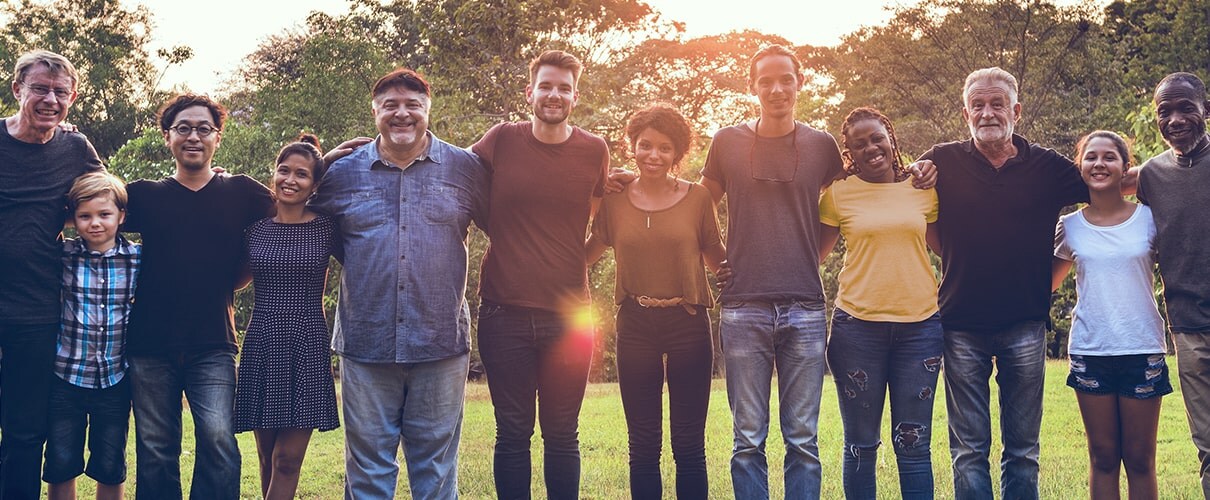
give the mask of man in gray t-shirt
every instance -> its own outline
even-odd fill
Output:
[[[1189,73],[1173,73],[1164,78],[1156,88],[1154,99],[1159,129],[1170,149],[1150,159],[1140,169],[1137,197],[1152,209],[1157,229],[1158,263],[1163,280],[1167,314],[1177,352],[1179,377],[1193,439],[1199,452],[1201,484],[1206,498],[1210,498],[1210,374],[1210,312],[1210,247],[1205,244],[1203,235],[1210,233],[1210,219],[1204,215],[1210,211],[1210,138],[1206,132],[1207,110],[1210,106],[1205,85],[1197,76]]]
[[[728,258],[735,275],[722,292],[721,332],[726,369],[728,396],[734,422],[734,442],[731,469],[736,498],[768,498],[767,466],[764,451],[768,429],[770,389],[773,369],[777,367],[782,431],[785,447],[785,497],[790,498],[819,498],[821,474],[816,433],[825,362],[826,325],[824,297],[816,259],[819,236],[818,200],[821,189],[842,172],[842,161],[834,137],[794,120],[796,95],[803,82],[800,64],[792,51],[777,45],[759,50],[752,58],[749,75],[750,90],[761,100],[760,118],[718,131],[711,145],[701,179],[717,201],[728,195]]]

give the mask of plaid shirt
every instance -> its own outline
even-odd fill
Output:
[[[88,251],[82,239],[64,241],[62,283],[62,326],[58,339],[54,370],[56,375],[68,383],[85,388],[108,388],[118,383],[125,375],[126,363],[124,354],[127,320],[133,301],[141,257],[141,245],[130,243],[118,234],[115,246],[104,253]]]

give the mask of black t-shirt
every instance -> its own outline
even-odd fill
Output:
[[[975,148],[973,140],[936,145],[921,157],[933,160],[937,167],[938,225],[942,247],[942,280],[939,293],[942,322],[947,329],[981,332],[1001,330],[1021,321],[1044,320],[1049,317],[1051,273],[1055,228],[1062,207],[1089,200],[1087,189],[1075,165],[1062,155],[1014,135],[1013,140],[1019,154],[997,170]]]
[[[102,169],[102,164],[94,148],[82,134],[57,130],[51,140],[43,145],[23,142],[10,135],[4,122],[0,119],[0,323],[21,324],[37,324],[58,323],[60,316],[61,232],[67,216],[66,195],[75,179],[81,174]]]
[[[171,178],[155,181],[140,180],[128,185],[129,201],[124,231],[141,233],[143,245],[142,267],[127,335],[127,352],[132,355],[167,355],[202,352],[217,349],[237,350],[233,310],[233,294],[244,258],[243,231],[248,225],[273,213],[273,204],[268,190],[250,177],[216,175],[199,191],[190,190]]]

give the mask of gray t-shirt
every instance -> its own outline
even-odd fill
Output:
[[[1189,162],[1187,158],[1180,159],[1188,166],[1181,166],[1173,150],[1168,150],[1148,160],[1141,169],[1137,197],[1151,208],[1157,229],[1158,263],[1163,280],[1167,314],[1171,331],[1179,333],[1210,333],[1210,245],[1206,244],[1205,235],[1210,234],[1210,159],[1210,151],[1204,150]]]
[[[56,130],[52,139],[43,145],[23,142],[10,135],[4,122],[0,119],[0,323],[21,324],[58,323],[60,316],[61,233],[66,217],[66,195],[76,177],[87,172],[101,169],[102,165],[94,148],[82,134]]]
[[[742,124],[718,130],[711,144],[702,176],[721,183],[727,195],[728,228],[726,232],[728,259],[734,271],[734,279],[721,293],[720,302],[753,300],[776,301],[797,300],[823,304],[824,298],[817,262],[819,234],[818,202],[822,187],[841,172],[843,167],[837,143],[830,134],[798,123],[794,132],[778,138],[757,138],[752,129]]]

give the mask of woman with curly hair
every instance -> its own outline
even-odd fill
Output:
[[[871,107],[853,109],[842,126],[843,156],[848,177],[832,184],[820,199],[821,263],[843,235],[846,248],[826,355],[836,384],[844,430],[843,481],[846,498],[876,498],[875,474],[884,401],[890,392],[892,442],[898,465],[901,496],[906,499],[932,498],[934,490],[930,448],[934,396],[943,350],[943,335],[938,310],[937,282],[927,249],[931,241],[938,203],[935,191],[915,189],[900,154],[891,120]]]
[[[677,168],[692,144],[692,131],[686,119],[676,109],[658,104],[635,113],[626,128],[639,176],[625,191],[606,195],[593,222],[591,235],[586,243],[588,264],[598,260],[607,247],[613,247],[616,261],[617,363],[620,390],[629,433],[631,493],[634,499],[656,499],[663,498],[659,466],[662,443],[662,389],[667,378],[670,407],[671,444],[676,465],[676,494],[680,499],[703,499],[708,497],[704,434],[711,385],[713,348],[707,309],[714,304],[703,263],[717,273],[727,255],[719,231],[712,198],[706,187],[677,178]]]

